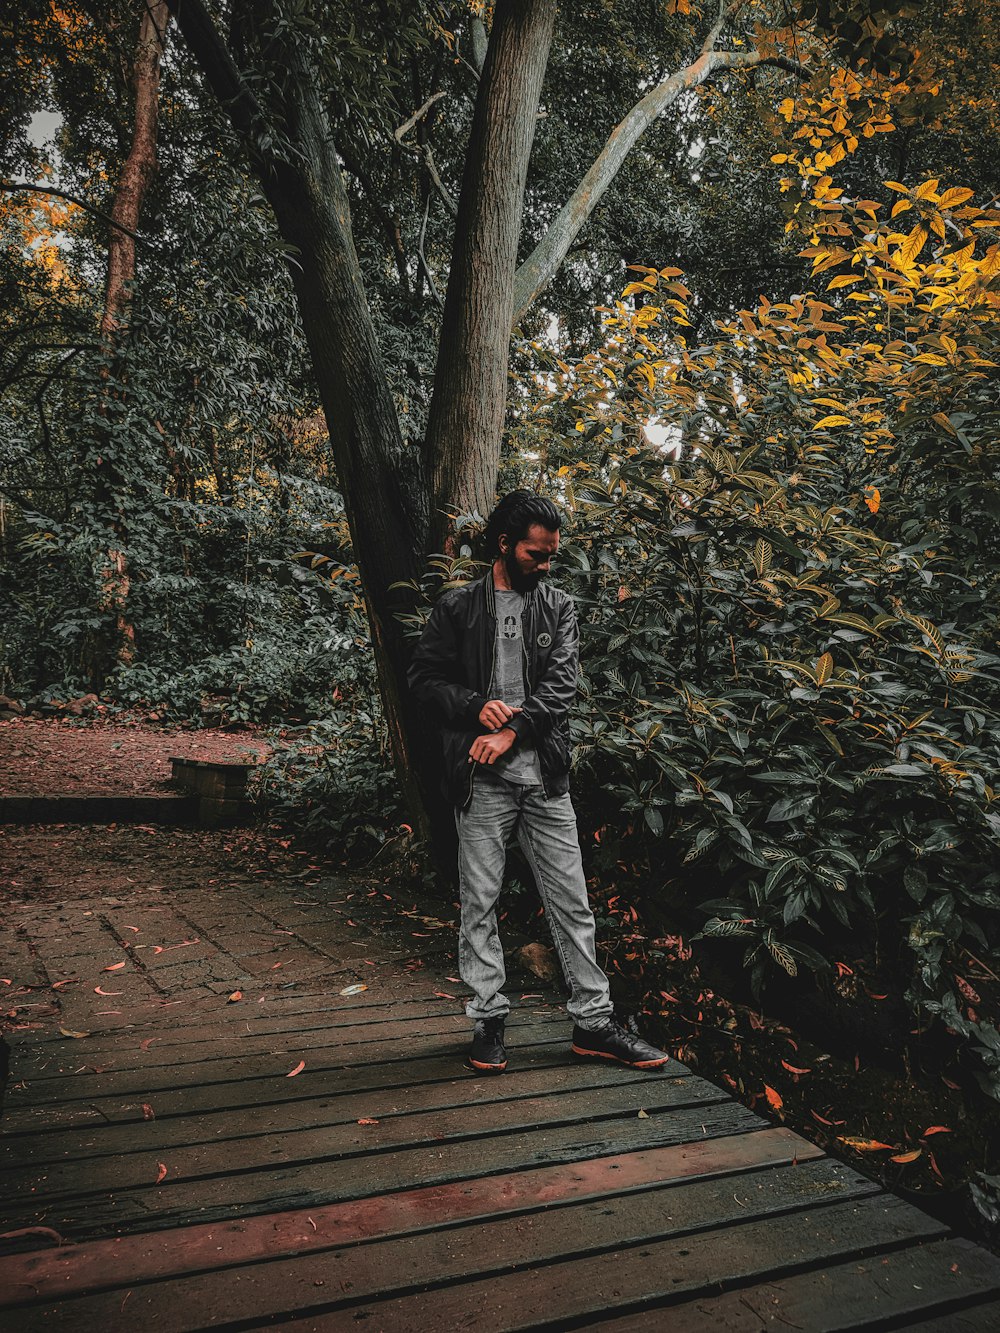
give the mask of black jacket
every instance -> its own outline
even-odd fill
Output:
[[[474,765],[469,762],[469,750],[476,736],[488,733],[478,720],[483,705],[493,697],[496,633],[496,608],[492,568],[485,577],[443,594],[435,604],[415,650],[407,677],[417,701],[432,711],[442,727],[445,790],[453,804],[464,807],[471,800]],[[567,594],[544,582],[525,595],[522,617],[526,695],[521,710],[508,724],[522,741],[533,746],[538,752],[545,796],[563,795],[569,788],[570,741],[567,715],[576,693],[579,650],[579,632],[574,604]]]

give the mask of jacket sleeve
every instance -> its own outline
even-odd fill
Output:
[[[534,690],[523,702],[521,714],[515,716],[507,725],[517,733],[519,739],[537,740],[548,734],[557,723],[567,715],[576,695],[579,655],[579,630],[574,602],[567,595],[561,605],[554,641],[545,669]]]
[[[412,656],[407,675],[408,684],[418,702],[431,709],[448,725],[455,727],[473,727],[478,724],[480,712],[487,700],[460,681],[460,646],[458,632],[446,597],[436,602]]]

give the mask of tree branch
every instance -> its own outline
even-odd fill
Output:
[[[443,311],[444,307],[444,300],[437,286],[425,254],[424,246],[430,206],[430,195],[428,194],[425,204],[421,226],[418,239],[417,250],[418,258],[429,286],[431,293],[439,308]]]
[[[394,132],[395,141],[407,151],[421,156],[434,186],[452,217],[456,218],[458,214],[458,205],[444,184],[438,172],[430,144],[425,141],[414,147],[403,143],[403,139],[410,130],[419,123],[437,101],[446,95],[442,90],[431,96],[409,119]]]
[[[774,65],[800,75],[805,73],[802,67],[782,57],[763,57],[757,52],[717,51],[714,46],[724,27],[743,6],[745,0],[735,0],[728,7],[720,6],[719,17],[705,39],[698,57],[688,66],[670,75],[638,101],[611,133],[605,145],[574,192],[526,260],[519,266],[515,278],[514,324],[518,323],[534,300],[553,278],[578,234],[614,180],[630,151],[654,121],[685,92],[698,87],[722,70]]]
[[[29,192],[55,196],[72,203],[102,221],[107,225],[124,233],[145,246],[151,244],[140,235],[80,198],[64,190],[53,187],[45,187],[23,182],[4,181],[0,179],[0,192]]]
[[[419,109],[402,125],[394,131],[394,137],[397,143],[401,144],[404,137],[427,113],[438,100],[445,96],[445,92],[441,90],[431,95]]]

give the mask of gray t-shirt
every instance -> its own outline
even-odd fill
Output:
[[[495,593],[497,617],[493,695],[513,708],[522,705],[525,696],[524,653],[522,626],[523,595],[517,592],[497,589]],[[541,772],[536,749],[520,740],[491,766],[482,766],[479,771],[485,776],[502,778],[517,785],[541,785]]]

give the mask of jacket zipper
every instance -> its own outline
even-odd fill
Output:
[[[524,631],[524,618],[522,615],[522,654],[524,662],[524,683],[526,696],[530,689],[530,661],[526,644],[527,640]],[[540,750],[536,747],[536,759],[544,797],[546,801],[550,798],[545,785],[544,775]]]
[[[491,661],[491,671],[486,693],[487,701],[491,697],[495,677],[496,659],[496,617],[493,613],[494,627]],[[473,761],[470,765],[468,792],[463,809],[467,808],[472,799],[476,765]]]

